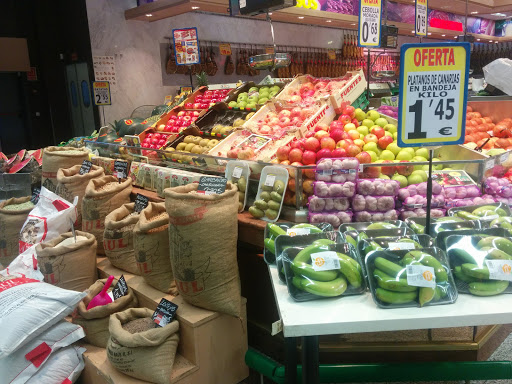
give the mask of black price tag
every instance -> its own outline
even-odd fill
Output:
[[[202,176],[199,181],[197,192],[203,192],[206,194],[221,194],[225,191],[227,183],[227,178],[221,177],[214,177]]]
[[[81,167],[79,171],[79,174],[82,175],[89,173],[92,167],[92,162],[88,161],[89,160],[84,160]]]
[[[32,195],[31,201],[35,206],[38,203],[40,194],[41,193],[41,189],[39,188],[34,188]]]
[[[173,319],[178,308],[178,305],[175,304],[163,298],[162,298],[155,311],[152,316],[153,321],[158,325],[162,327],[170,323]]]
[[[128,291],[127,283],[126,282],[123,275],[119,278],[118,282],[112,291],[112,294],[115,300],[126,295],[127,295]]]
[[[148,206],[149,202],[149,201],[148,197],[140,194],[137,194],[135,199],[134,208],[135,212],[139,213]]]
[[[122,179],[127,178],[128,172],[128,163],[125,161],[116,160],[114,163],[114,168],[115,174],[114,174],[118,179]]]

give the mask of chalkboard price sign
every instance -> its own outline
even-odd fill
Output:
[[[221,177],[214,177],[202,176],[199,181],[199,185],[197,191],[206,194],[220,194],[224,193],[226,188],[227,182],[227,178]]]

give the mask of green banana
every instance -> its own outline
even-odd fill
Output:
[[[385,250],[379,244],[374,241],[369,241],[371,242],[364,242],[368,245],[365,246],[363,252],[364,250],[365,255],[366,255],[371,252],[376,251]]]
[[[478,279],[489,279],[489,271],[487,267],[479,267],[478,265],[469,263],[466,263],[461,265],[461,269],[464,274]]]
[[[478,216],[469,212],[461,210],[456,212],[455,215],[465,220],[479,220],[480,218],[480,216]]]
[[[291,270],[292,270],[295,276],[301,276],[318,281],[326,282],[331,281],[337,278],[339,274],[337,270],[315,271],[313,267],[309,264],[305,263],[299,264],[294,261],[290,265]]]
[[[506,290],[509,286],[509,282],[505,281],[493,280],[494,281],[479,282],[475,282],[469,283],[469,290],[473,295],[480,296],[491,296],[500,294]]]
[[[375,291],[376,298],[385,303],[394,304],[404,304],[412,302],[416,300],[418,293],[416,292],[394,292],[381,288],[377,288]]]
[[[347,226],[345,229],[345,232],[354,231],[352,232],[357,232],[359,231],[355,228],[351,226]]]
[[[366,230],[381,229],[393,229],[398,228],[395,224],[383,222],[377,222],[369,225],[366,229]]]
[[[472,263],[476,263],[475,259],[471,255],[468,251],[462,248],[452,248],[449,250],[450,254],[455,255],[461,262]]]
[[[489,247],[485,247],[480,249],[480,251],[485,252],[486,252],[485,258],[490,259],[511,260],[512,260],[512,256],[501,250],[496,248]]]
[[[359,243],[360,241],[368,239],[368,235],[364,232],[359,232],[357,236],[357,242]]]
[[[373,275],[379,286],[380,287],[387,290],[397,292],[412,292],[417,291],[417,287],[409,286],[406,279],[397,279],[393,277],[378,269],[374,269]]]
[[[406,266],[412,264],[417,265],[421,265],[420,261],[419,263],[415,258],[405,255],[400,262],[401,265],[405,267]]]
[[[329,245],[336,244],[333,240],[327,239],[317,239],[319,240],[315,240],[312,244],[312,246],[325,246]],[[327,249],[322,249],[325,250]]]
[[[398,239],[397,242],[404,243],[412,243],[415,247],[417,249],[422,249],[423,247],[416,241],[412,239],[406,238],[400,238],[402,239]]]
[[[265,240],[264,238],[264,243],[265,249],[275,255],[276,251],[275,250],[275,244],[274,240],[270,239],[271,238],[266,238]]]
[[[487,205],[486,206],[482,206],[475,209],[472,213],[474,215],[481,217],[483,217],[497,214],[498,215],[503,217],[507,215],[505,211],[501,208],[495,206]]]
[[[420,287],[419,292],[419,301],[420,307],[422,307],[433,300],[435,296],[436,288],[428,287]]]
[[[315,295],[326,297],[333,297],[341,295],[346,291],[347,287],[347,282],[345,278],[341,275],[334,280],[326,282],[321,282],[303,278],[300,278],[300,289]],[[297,287],[296,283],[293,284]]]
[[[348,243],[352,245],[356,248],[357,248],[357,244],[356,240],[350,235],[346,234],[344,235],[347,242]]]
[[[501,225],[505,223],[507,224],[511,224],[512,222],[512,217],[510,216],[503,216],[505,217],[500,217],[493,220],[490,224],[491,227],[497,226],[501,226],[503,229],[504,227]]]
[[[412,230],[417,234],[424,234],[425,232],[425,226],[422,225],[414,222],[411,222],[409,225]]]
[[[272,239],[280,235],[286,235],[287,233],[287,232],[277,225],[272,223],[268,223],[267,226],[268,231],[270,234]]]
[[[362,275],[358,269],[350,260],[354,260],[350,257],[341,253],[337,253],[338,259],[339,257],[340,267],[339,271],[345,276],[351,286],[357,288],[361,287],[362,283]]]
[[[448,275],[445,269],[441,263],[434,257],[428,254],[421,251],[410,251],[404,256],[411,256],[424,265],[434,268],[436,278],[436,282],[446,282],[448,279]]]
[[[455,216],[449,216],[445,217],[441,217],[436,219],[435,222],[438,223],[442,222],[447,223],[449,223],[460,222],[465,221],[460,218]]]
[[[302,224],[297,224],[292,227],[292,229],[302,228],[306,228],[309,229],[311,234],[316,233],[322,233],[323,231],[319,228],[311,224],[305,223],[300,223]]]
[[[487,237],[480,240],[477,244],[477,248],[480,249],[487,247],[493,247],[498,249],[510,255],[512,255],[512,242],[509,240],[503,237]]]
[[[436,302],[434,301],[439,301],[441,298],[441,291],[442,291],[439,286],[436,286],[434,296],[432,300],[432,301]]]
[[[393,277],[395,277],[399,275],[405,271],[405,269],[401,266],[386,259],[382,257],[376,257],[374,260],[374,264],[377,269],[379,269],[389,275]]]
[[[459,265],[454,268],[454,273],[457,279],[458,279],[467,283],[478,281],[479,279],[473,277],[465,274],[462,270],[462,267]]]

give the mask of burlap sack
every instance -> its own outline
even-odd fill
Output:
[[[170,238],[170,256],[178,290],[187,302],[196,306],[240,317],[241,313],[241,295],[237,259],[238,195],[236,186],[228,182],[225,192],[221,194],[204,195],[196,193],[198,183],[173,188],[165,189],[165,204],[170,220],[169,234]]]
[[[103,241],[105,254],[108,258],[112,265],[125,271],[139,275],[140,273],[135,258],[133,240],[133,231],[136,224],[139,220],[140,214],[134,211],[134,203],[124,205],[108,214],[105,220],[105,227]]]
[[[44,281],[64,289],[79,291],[84,291],[94,283],[97,279],[96,256],[97,243],[95,237],[91,234],[84,232],[76,231],[76,236],[83,236],[88,239],[79,241],[73,244],[56,247],[59,243],[68,238],[74,238],[71,232],[65,233],[56,238],[44,243],[40,243],[36,245],[37,260],[39,268],[44,277]]]
[[[171,374],[173,368],[179,337],[179,323],[175,320],[163,327],[154,328],[138,333],[133,334],[123,329],[122,325],[139,318],[151,317],[154,312],[146,308],[134,308],[111,315],[109,325],[110,336],[107,346],[107,355],[110,362],[116,369],[130,376],[146,381],[159,384],[170,384]]]
[[[0,265],[7,267],[19,254],[19,234],[29,214],[33,207],[21,210],[7,210],[3,207],[14,204],[21,204],[31,200],[31,196],[26,196],[28,197],[13,198],[0,202]]]
[[[78,305],[72,316],[72,322],[82,326],[86,335],[84,341],[96,346],[103,348],[107,347],[107,343],[109,336],[109,318],[112,314],[138,306],[138,301],[132,289],[128,286],[128,294],[107,305],[95,307],[87,311],[87,306],[90,302],[103,288],[108,279],[102,279],[96,281],[88,290],[87,295]],[[110,291],[114,288],[118,281],[117,279],[114,279],[109,290]]]
[[[141,213],[140,218],[135,227],[133,235],[134,242],[135,258],[140,275],[143,277],[146,283],[161,291],[175,295],[177,292],[169,256],[169,238],[168,234],[169,218],[166,212],[164,203],[150,203]]]
[[[77,219],[75,223],[75,229],[82,229],[82,222],[81,207],[86,188],[90,180],[101,177],[105,175],[103,168],[92,165],[90,172],[83,175],[78,174],[82,164],[78,164],[69,168],[60,168],[57,172],[57,178],[56,176],[57,184],[55,193],[62,197],[68,201],[73,201],[74,197],[78,195],[77,214]]]
[[[103,238],[105,218],[110,213],[121,206],[130,202],[130,196],[132,189],[132,183],[131,179],[127,179],[119,183],[117,178],[113,176],[103,176],[89,181],[85,193],[82,203],[82,230],[91,233],[96,236],[98,244],[98,254],[104,255]]]
[[[41,181],[43,186],[53,192],[56,192],[57,176],[57,172],[59,168],[69,168],[78,164],[82,164],[84,160],[88,160],[90,150],[85,148],[61,147],[50,146],[44,149],[43,153],[42,170],[42,177]]]

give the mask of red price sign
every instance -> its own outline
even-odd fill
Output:
[[[219,44],[219,48],[220,52],[221,55],[228,56],[232,54],[231,47],[229,43],[221,43],[223,44]]]

